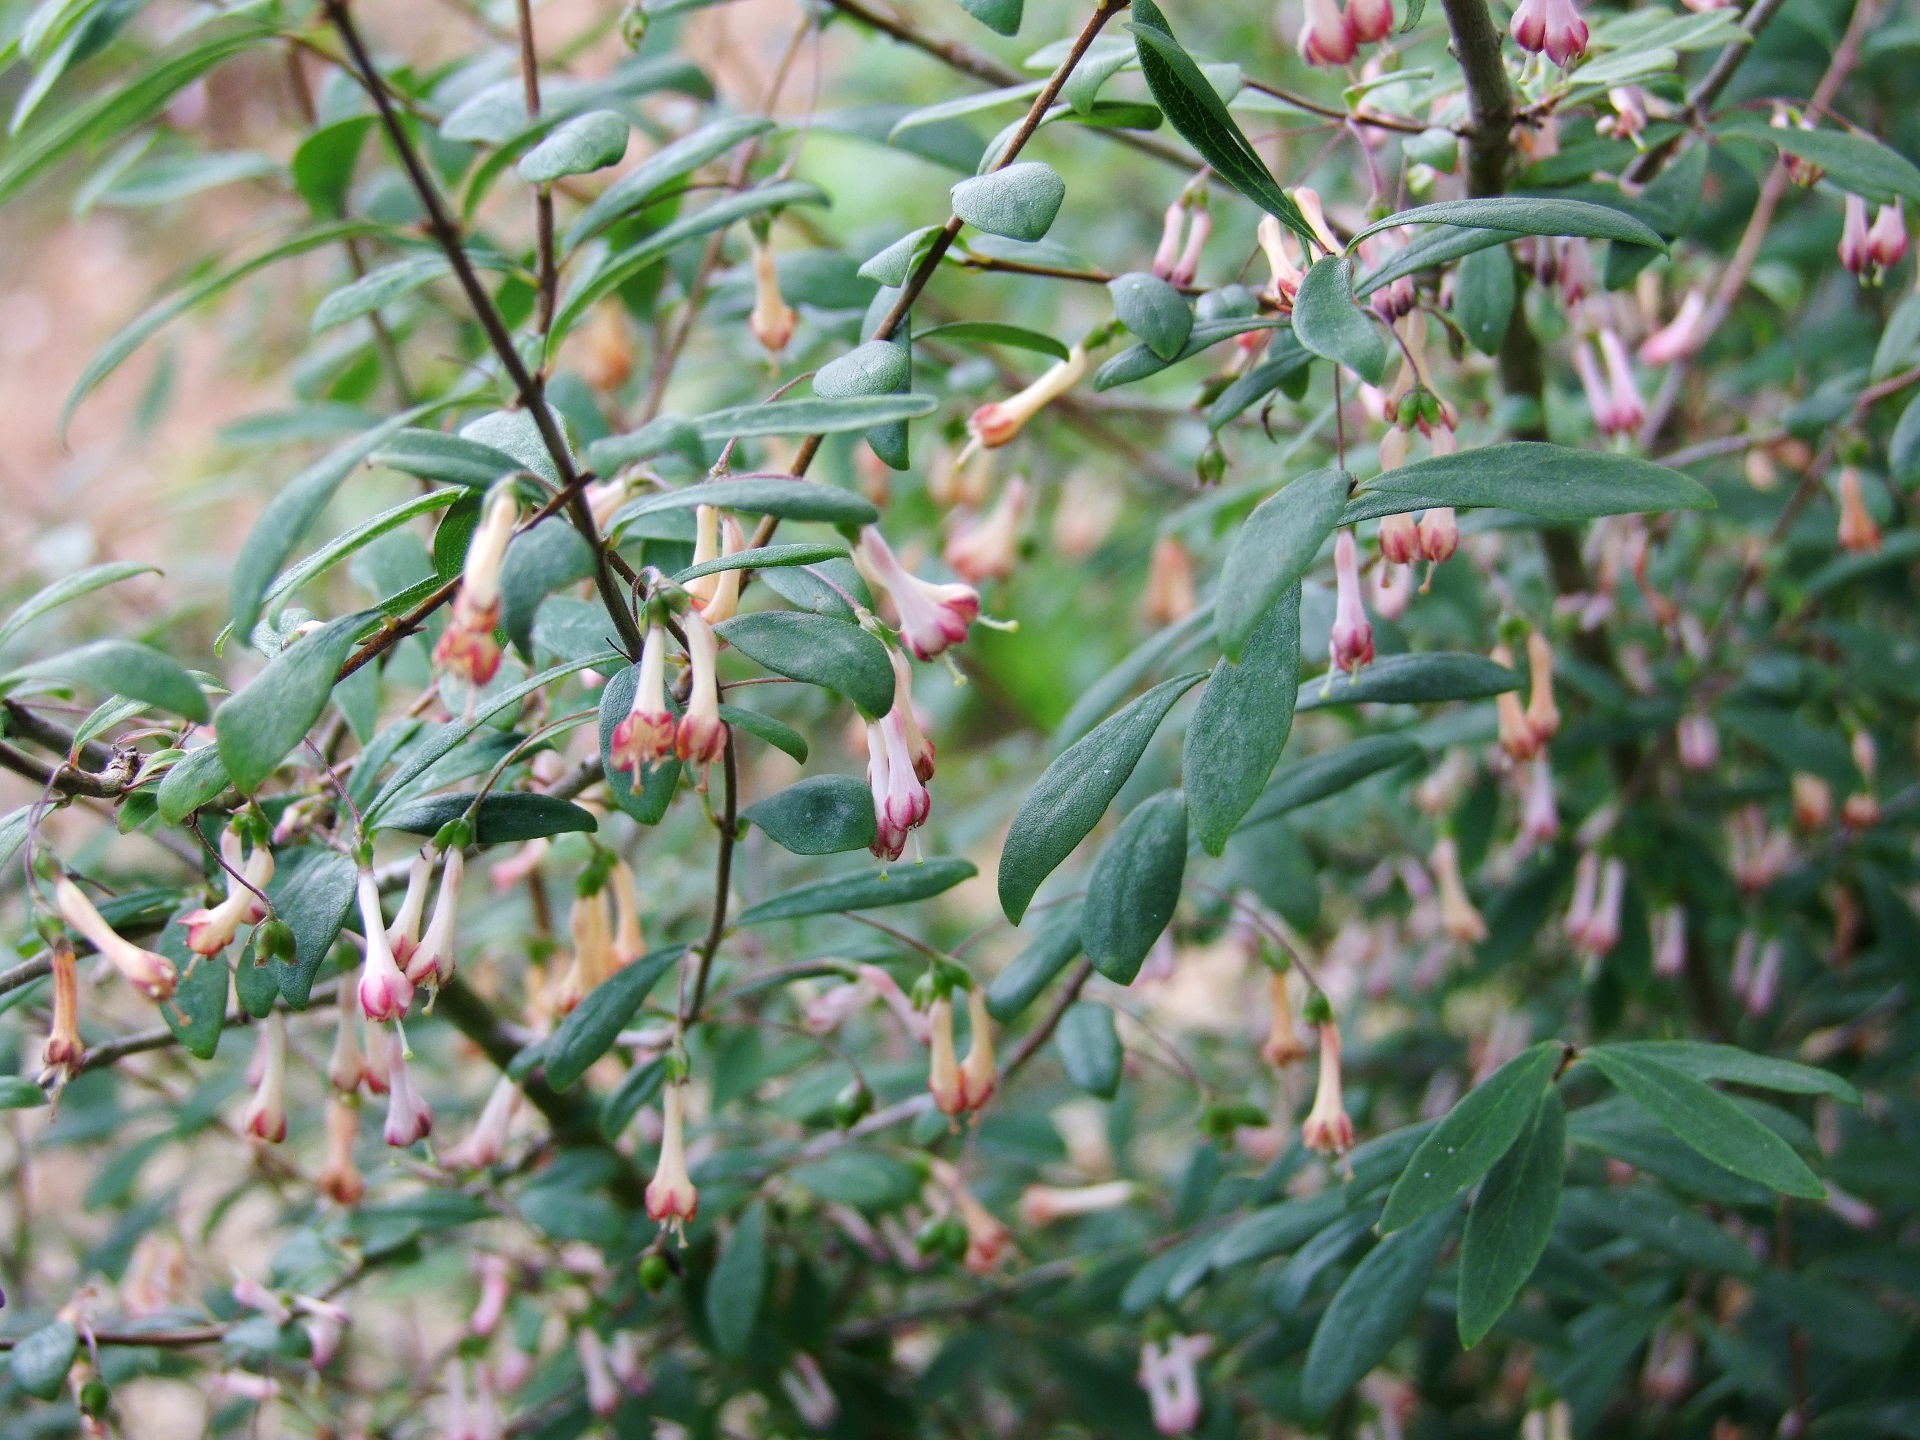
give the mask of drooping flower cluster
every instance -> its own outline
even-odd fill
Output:
[[[1564,69],[1585,55],[1589,39],[1589,28],[1579,12],[1576,0],[1521,0],[1511,19],[1511,34],[1518,45],[1531,52],[1547,54],[1552,61]]]
[[[1333,66],[1347,64],[1354,58],[1360,45],[1376,43],[1387,38],[1393,28],[1393,9],[1391,0],[1349,0],[1343,9],[1338,0],[1307,0],[1306,22],[1299,35],[1298,48],[1302,58],[1311,64]]]
[[[926,662],[936,658],[952,645],[963,642],[980,609],[979,595],[971,586],[956,583],[944,584],[920,580],[902,565],[876,527],[865,526],[852,553],[853,562],[869,585],[885,592],[894,605],[901,640],[916,658]]]

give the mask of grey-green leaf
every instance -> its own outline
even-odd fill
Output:
[[[621,1030],[630,1024],[655,985],[680,958],[687,947],[675,945],[643,955],[602,982],[583,997],[541,1049],[546,1080],[556,1091],[570,1088],[610,1048]]]
[[[796,854],[829,854],[865,848],[875,844],[877,829],[871,790],[863,779],[844,775],[820,775],[806,778],[744,809],[741,817],[761,828],[775,843]]]
[[[1343,524],[1436,507],[1496,506],[1555,521],[1577,521],[1615,514],[1714,508],[1712,496],[1696,482],[1672,469],[1636,457],[1534,442],[1508,442],[1416,461],[1363,482],[1342,515]]]
[[[1184,741],[1182,774],[1192,820],[1202,846],[1210,855],[1220,855],[1237,826],[1261,795],[1289,736],[1299,682],[1300,658],[1300,591],[1296,584],[1275,600],[1249,637],[1237,663],[1223,657],[1217,664],[1195,707]]]
[[[1516,299],[1516,284],[1512,259],[1505,246],[1494,246],[1474,252],[1463,259],[1457,274],[1454,295],[1454,315],[1468,341],[1481,353],[1492,356],[1498,352],[1505,335]]]
[[[186,946],[185,927],[177,919],[170,923],[156,943],[156,949],[176,962],[181,977],[171,1001],[160,1007],[162,1018],[186,1051],[199,1060],[209,1060],[215,1056],[225,1020],[229,987],[228,961],[220,955],[197,957]],[[253,959],[242,952],[237,963],[253,969]],[[268,988],[277,995],[277,987],[269,972],[265,972]]]
[[[221,758],[235,786],[250,796],[304,737],[325,708],[338,671],[367,617],[355,615],[340,618],[298,639],[276,656],[258,676],[222,704],[214,720]]]
[[[141,563],[121,561],[93,566],[56,581],[37,592],[15,609],[0,626],[0,649],[37,618],[87,594],[138,574],[159,572],[157,567]]]
[[[771,436],[800,436],[861,430],[929,415],[939,406],[936,397],[926,393],[828,399],[819,397],[737,406],[701,415],[694,422],[701,439],[710,442]]]
[[[1498,230],[1513,234],[1578,237],[1626,241],[1664,252],[1667,244],[1656,230],[1624,211],[1587,201],[1533,196],[1504,196],[1447,201],[1413,207],[1370,224],[1354,236],[1349,246],[1383,230],[1411,224],[1439,224],[1467,228]]]
[[[1351,1272],[1322,1316],[1310,1345],[1301,1382],[1301,1400],[1309,1414],[1323,1414],[1386,1356],[1416,1312],[1457,1214],[1448,1206],[1383,1239]]]
[[[1426,1137],[1391,1192],[1380,1223],[1383,1231],[1394,1231],[1448,1202],[1487,1172],[1509,1149],[1534,1119],[1543,1092],[1550,1083],[1562,1050],[1556,1042],[1546,1041],[1525,1050],[1464,1096]]]
[[[990,1015],[1003,1023],[1018,1017],[1081,951],[1080,925],[1082,912],[1081,902],[1068,902],[1046,912],[1026,947],[996,975],[987,987],[986,999]]]
[[[1305,349],[1349,368],[1370,384],[1379,384],[1384,377],[1389,354],[1382,331],[1355,302],[1352,288],[1353,262],[1345,256],[1329,256],[1315,262],[1301,282],[1294,301],[1293,331]]]
[[[599,824],[593,812],[560,797],[537,793],[512,791],[485,795],[473,811],[474,843],[483,846],[524,841],[566,833],[595,833]],[[427,796],[396,807],[381,817],[378,828],[428,836],[435,835],[446,824],[468,813],[474,798],[470,793],[455,793]]]
[[[772,130],[774,121],[760,116],[732,116],[713,122],[657,150],[613,184],[582,211],[563,236],[563,249],[571,250],[619,218],[652,203],[667,186],[745,140]]]
[[[1583,1056],[1654,1119],[1707,1158],[1733,1172],[1787,1194],[1816,1200],[1825,1198],[1826,1188],[1787,1143],[1752,1115],[1689,1074],[1637,1051],[1604,1045],[1585,1051]]]
[[[846,559],[849,552],[842,545],[792,544],[751,548],[694,565],[676,573],[672,578],[676,584],[684,585],[689,581],[707,575],[738,569],[754,569],[761,570],[791,566],[817,564],[827,560]]]
[[[1018,34],[1023,18],[1024,0],[959,0],[960,6],[976,19],[999,35],[1012,36]]]
[[[747,908],[737,918],[742,927],[777,920],[884,907],[918,901],[945,892],[979,873],[971,863],[954,857],[935,857],[915,865],[895,864],[880,872],[868,867],[854,873],[798,887]]]
[[[64,1389],[69,1371],[77,1355],[79,1339],[75,1326],[66,1320],[57,1320],[27,1335],[15,1344],[10,1355],[10,1367],[14,1380],[23,1391],[43,1401],[55,1400]]]
[[[1078,1002],[1068,1008],[1061,1019],[1055,1035],[1055,1046],[1069,1081],[1079,1089],[1103,1099],[1112,1099],[1118,1091],[1123,1069],[1123,1050],[1116,1030],[1113,1012],[1108,1006],[1085,1002]]]
[[[1139,803],[1125,818],[1099,854],[1091,870],[1080,934],[1085,953],[1102,975],[1122,985],[1132,982],[1152,947],[1171,920],[1180,895],[1187,852],[1188,824],[1185,795],[1179,790],[1164,790]]]
[[[719,715],[729,725],[753,735],[780,750],[799,763],[804,764],[808,757],[808,747],[805,737],[788,725],[771,717],[743,707],[722,703],[719,707]]]
[[[1883,204],[1899,197],[1910,204],[1920,203],[1920,167],[1865,133],[1835,130],[1802,130],[1796,127],[1775,128],[1761,115],[1741,113],[1715,124],[1721,135],[1738,136],[1770,145],[1821,167],[1837,187]]]
[[[1297,585],[1336,526],[1347,499],[1351,476],[1341,469],[1323,469],[1301,475],[1256,508],[1237,529],[1224,562],[1216,594],[1214,625],[1224,653],[1237,661],[1250,633],[1284,592]]]
[[[1537,1265],[1550,1240],[1561,1197],[1565,1166],[1566,1114],[1559,1092],[1550,1086],[1541,1093],[1517,1140],[1493,1167],[1470,1212],[1464,1234],[1459,1270],[1457,1325],[1463,1346],[1473,1348],[1508,1310]]]
[[[767,1214],[764,1202],[755,1202],[742,1213],[709,1278],[705,1298],[706,1316],[717,1347],[725,1355],[737,1358],[745,1354],[760,1311],[767,1280],[768,1265],[766,1239]]]
[[[1424,757],[1426,752],[1417,740],[1403,734],[1382,734],[1361,738],[1330,752],[1299,761],[1281,770],[1248,814],[1241,828],[1252,828],[1295,809],[1334,795],[1381,771]]]
[[[705,505],[798,521],[816,521],[854,527],[877,523],[878,511],[862,496],[830,485],[795,479],[764,478],[713,481],[645,495],[619,508],[611,524],[616,530],[645,515]]]
[[[71,682],[107,694],[116,694],[150,704],[203,724],[210,714],[205,696],[187,671],[168,655],[135,641],[108,638],[20,667],[0,682],[0,688],[10,688],[14,682],[25,679],[53,679]]]
[[[639,666],[629,666],[609,678],[602,690],[599,714],[599,743],[608,794],[618,808],[644,825],[659,824],[675,794],[682,769],[681,761],[670,757],[643,768],[639,774],[615,768],[611,763],[611,744],[614,731],[630,710],[638,680]]]
[[[892,706],[896,679],[882,642],[859,627],[831,617],[792,611],[764,611],[738,616],[716,627],[717,633],[740,652],[772,672],[829,689],[851,700],[867,717],[877,719]]]
[[[516,458],[498,449],[465,437],[422,428],[405,428],[392,435],[367,455],[368,462],[439,483],[458,485],[476,491],[484,491],[502,477],[524,468]]]
[[[544,184],[571,175],[590,173],[616,164],[625,156],[630,137],[630,125],[625,115],[608,109],[583,113],[559,127],[524,156],[517,165],[521,178],[532,184]]]
[[[836,399],[860,395],[882,395],[905,391],[910,379],[910,364],[906,346],[890,341],[871,340],[823,365],[813,376],[814,392],[821,398]]]
[[[1202,671],[1166,680],[1102,723],[1054,759],[1019,806],[1003,845],[998,877],[998,895],[1008,919],[1017,924],[1040,885],[1092,830],[1132,771],[1167,713],[1184,693],[1205,676]]]
[[[1166,280],[1147,272],[1130,272],[1114,278],[1108,285],[1117,316],[1126,328],[1145,342],[1156,355],[1170,362],[1178,357],[1193,327],[1193,313],[1184,297]]]
[[[1483,656],[1458,651],[1392,655],[1380,658],[1350,679],[1343,671],[1306,681],[1300,688],[1296,710],[1307,710],[1356,703],[1426,703],[1487,698],[1518,688],[1520,681],[1517,673]]]
[[[1609,1050],[1642,1056],[1686,1073],[1697,1080],[1726,1082],[1793,1094],[1828,1096],[1858,1107],[1862,1102],[1858,1090],[1843,1078],[1818,1067],[1750,1052],[1735,1046],[1697,1041],[1614,1042]]]
[[[1025,242],[1035,242],[1045,237],[1058,213],[1065,194],[1065,181],[1050,166],[1038,161],[1020,161],[986,175],[970,177],[952,187],[953,212],[979,230]]]
[[[270,964],[276,984],[289,1005],[296,1010],[305,1009],[318,968],[336,939],[355,897],[357,870],[349,856],[312,844],[282,855],[273,880],[267,889],[277,915],[293,931],[296,951],[291,961],[276,957]]]

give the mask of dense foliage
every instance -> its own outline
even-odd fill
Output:
[[[230,380],[278,396],[173,462],[208,525],[165,563],[12,558],[0,647],[8,960],[0,970],[6,1182],[0,1204],[0,1434],[827,1435],[1851,1436],[1920,1434],[1916,768],[1920,313],[1902,204],[1920,202],[1919,18],[1882,0],[1632,3],[1310,0],[1300,9],[856,0],[574,6],[50,0],[6,7],[12,131],[0,159],[19,267],[62,265],[63,231],[103,212],[181,269],[72,382],[62,434],[122,366],[151,372],[131,444],[152,444],[183,333],[212,336]]]

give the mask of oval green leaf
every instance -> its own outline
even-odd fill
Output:
[[[69,682],[106,694],[117,694],[155,706],[204,724],[210,713],[205,696],[187,671],[168,655],[135,641],[109,638],[23,666],[0,681],[0,689],[11,688],[15,682],[27,679],[51,679]]]
[[[1517,673],[1483,656],[1458,651],[1384,656],[1351,678],[1341,671],[1306,681],[1300,688],[1296,709],[1304,711],[1334,705],[1365,703],[1425,703],[1488,698],[1520,687]]]
[[[1339,521],[1342,509],[1346,506],[1351,476],[1341,469],[1323,469],[1301,475],[1256,508],[1234,533],[1216,590],[1214,624],[1222,649],[1229,659],[1238,660],[1249,635],[1282,594],[1298,584]]]
[[[1664,252],[1667,244],[1653,228],[1626,212],[1588,201],[1532,196],[1501,196],[1440,202],[1411,208],[1375,222],[1355,234],[1349,244],[1350,249],[1368,236],[1403,225],[1434,224],[1498,231],[1511,234],[1577,237],[1626,241]]]
[[[1300,658],[1300,593],[1297,585],[1281,594],[1252,632],[1237,663],[1222,657],[1198,700],[1185,736],[1182,776],[1194,825],[1206,853],[1219,856],[1240,822],[1260,796],[1289,736],[1299,682]]]
[[[846,775],[810,776],[744,809],[741,817],[759,827],[776,843],[792,853],[807,855],[837,853],[869,847],[876,842],[877,828],[871,791],[864,780]]]
[[[1355,302],[1352,286],[1353,261],[1343,256],[1328,256],[1314,263],[1301,282],[1296,295],[1293,312],[1293,331],[1306,350],[1348,367],[1370,384],[1378,385],[1384,377],[1389,355],[1386,341],[1379,328]]]
[[[765,611],[739,616],[716,627],[717,633],[743,654],[774,673],[833,691],[852,701],[869,719],[883,716],[893,703],[895,686],[893,667],[880,640],[859,627],[827,616],[791,611]]]
[[[935,857],[914,865],[895,865],[880,871],[869,869],[788,890],[741,912],[737,923],[743,926],[781,920],[912,903],[944,892],[979,873],[971,863],[954,857]]]
[[[585,995],[541,1048],[546,1081],[556,1091],[568,1090],[611,1047],[621,1030],[630,1024],[656,983],[680,958],[687,948],[678,944],[642,956],[616,972]]]
[[[1102,975],[1119,984],[1129,984],[1175,913],[1184,876],[1188,836],[1186,799],[1180,790],[1165,790],[1146,799],[1128,814],[1097,857],[1090,873],[1080,935],[1087,956]]]
[[[630,123],[623,114],[608,109],[581,114],[552,132],[521,159],[517,168],[523,180],[535,184],[544,184],[571,175],[590,173],[616,164],[625,156],[630,137]]]
[[[1080,1090],[1102,1099],[1111,1099],[1117,1094],[1123,1070],[1123,1049],[1116,1029],[1113,1011],[1108,1006],[1078,1001],[1064,1012],[1056,1031],[1054,1044],[1068,1080]]]
[[[1449,1206],[1383,1239],[1351,1272],[1324,1313],[1310,1345],[1301,1382],[1301,1399],[1309,1414],[1324,1414],[1355,1384],[1384,1359],[1418,1309],[1436,1263],[1456,1219],[1456,1211]]]
[[[1499,507],[1555,521],[1576,521],[1616,514],[1714,508],[1712,496],[1697,482],[1665,466],[1630,456],[1577,449],[1541,442],[1508,442],[1416,461],[1362,483],[1340,519],[1343,524],[1436,507]]]
[[[1018,161],[991,173],[966,179],[951,187],[953,213],[977,229],[1023,242],[1035,242],[1045,237],[1059,211],[1066,190],[1064,179],[1049,166],[1039,161]]]
[[[1550,1086],[1539,1095],[1530,1115],[1523,1118],[1522,1132],[1492,1170],[1475,1201],[1466,1224],[1459,1269],[1457,1324],[1462,1344],[1469,1349],[1478,1343],[1513,1303],[1542,1256],[1551,1237],[1561,1198],[1565,1164],[1566,1114],[1559,1092]]]
[[[1117,317],[1128,330],[1137,336],[1159,357],[1170,362],[1178,357],[1186,343],[1194,323],[1193,312],[1181,293],[1165,280],[1148,272],[1128,272],[1107,283]]]

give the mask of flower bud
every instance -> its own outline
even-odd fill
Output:
[[[1151,264],[1151,273],[1159,279],[1168,279],[1178,258],[1186,211],[1186,197],[1182,195],[1169,204],[1164,213],[1162,234]]]
[[[1306,0],[1306,21],[1299,35],[1298,47],[1301,58],[1311,65],[1330,66],[1345,65],[1355,57],[1357,41],[1348,17],[1335,0]]]
[[[513,1266],[504,1256],[483,1253],[472,1257],[471,1268],[479,1280],[480,1294],[467,1326],[469,1334],[482,1339],[490,1337],[505,1315],[513,1291]]]
[[[1496,699],[1499,743],[1508,755],[1517,762],[1533,758],[1540,750],[1540,741],[1527,718],[1525,709],[1516,690],[1500,692]],[[1490,653],[1490,657],[1496,664],[1510,668],[1515,664],[1511,650],[1505,643],[1500,643]]]
[[[1530,694],[1525,717],[1538,745],[1543,747],[1559,730],[1561,718],[1554,695],[1552,679],[1554,656],[1552,648],[1545,636],[1537,630],[1528,634],[1527,645],[1531,673]]]
[[[1684,973],[1687,947],[1686,916],[1685,907],[1677,903],[1667,907],[1654,916],[1652,924],[1652,969],[1654,974],[1664,979],[1675,979]]]
[[[1295,264],[1290,253],[1290,233],[1274,216],[1264,215],[1258,224],[1258,240],[1270,270],[1271,278],[1264,296],[1283,312],[1290,313],[1295,295],[1304,276],[1303,271]]]
[[[976,409],[968,419],[968,428],[975,441],[984,448],[997,448],[1008,444],[1040,410],[1073,388],[1083,377],[1088,366],[1088,356],[1084,345],[1075,343],[1066,360],[1057,362],[1027,387],[1007,399],[986,404]]]
[[[1719,743],[1717,729],[1711,717],[1703,711],[1694,711],[1682,717],[1676,728],[1677,748],[1682,765],[1691,770],[1704,771],[1711,770],[1719,761]]]
[[[1707,305],[1705,293],[1697,288],[1689,291],[1672,321],[1651,335],[1641,344],[1638,354],[1642,363],[1649,366],[1667,365],[1689,357],[1698,351],[1708,337],[1703,326]]]
[[[1270,1019],[1268,1036],[1261,1049],[1262,1058],[1271,1066],[1281,1069],[1305,1059],[1309,1052],[1299,1037],[1289,991],[1288,971],[1275,969],[1269,972]]]
[[[986,1105],[994,1092],[998,1077],[991,1030],[991,1020],[987,1007],[984,988],[977,983],[968,992],[970,1035],[968,1054],[959,1068],[963,1103],[968,1111],[977,1111]]]
[[[357,895],[365,936],[365,957],[359,984],[359,1002],[365,1014],[374,1022],[383,1022],[404,1014],[413,997],[413,984],[400,969],[390,948],[381,907],[377,883],[371,871],[363,868],[358,874]]]
[[[1545,52],[1562,70],[1585,55],[1590,32],[1573,0],[1522,0],[1511,18],[1511,34],[1521,49],[1536,53]]]
[[[498,1162],[504,1153],[521,1095],[518,1085],[508,1076],[502,1074],[496,1082],[472,1130],[464,1140],[442,1152],[438,1158],[441,1168],[454,1171],[484,1169]]]
[[[454,973],[456,960],[455,943],[459,891],[464,873],[464,854],[459,847],[448,850],[442,866],[440,885],[426,933],[406,964],[406,974],[416,985],[431,980],[437,985],[444,985]]]
[[[1351,1149],[1355,1141],[1354,1127],[1342,1101],[1341,1042],[1338,1025],[1329,1017],[1318,1023],[1320,1046],[1318,1086],[1312,1108],[1302,1127],[1302,1140],[1306,1147],[1323,1154],[1340,1155]]]
[[[1212,219],[1202,196],[1190,209],[1185,247],[1166,278],[1175,286],[1189,285],[1194,281],[1201,255],[1212,228]]]
[[[229,825],[221,840],[226,897],[217,907],[197,909],[182,918],[187,930],[187,947],[199,956],[218,955],[233,939],[240,924],[256,919],[254,912],[261,909],[254,890],[263,888],[275,872],[271,849],[258,845],[243,862],[241,836],[236,825]]]
[[[754,282],[754,302],[749,318],[749,330],[771,356],[778,356],[785,350],[797,326],[798,316],[781,294],[775,259],[770,245],[756,238],[752,243],[751,259]]]
[[[1869,229],[1866,201],[1861,197],[1850,192],[1845,199],[1843,232],[1838,248],[1839,257],[1844,267],[1856,277],[1866,276],[1874,266],[1873,253],[1869,238]]]
[[[1330,636],[1330,655],[1333,668],[1353,674],[1374,659],[1372,630],[1366,614],[1359,581],[1356,546],[1350,529],[1342,529],[1335,541],[1336,610]]]
[[[78,1026],[78,989],[77,958],[73,947],[64,935],[57,935],[49,947],[53,980],[53,1006],[49,1036],[42,1046],[41,1069],[36,1081],[43,1087],[62,1086],[79,1074],[85,1048]]]
[[[930,1063],[928,1087],[940,1111],[949,1116],[958,1116],[966,1111],[966,1090],[955,1049],[951,998],[941,996],[933,1000],[928,1008],[930,1027]]]
[[[402,1045],[393,1045],[389,1052],[388,1089],[388,1111],[384,1127],[384,1139],[391,1148],[406,1148],[430,1135],[433,1123],[433,1111],[416,1088]]]
[[[1840,517],[1837,538],[1840,547],[1852,554],[1876,553],[1882,546],[1881,531],[1865,504],[1859,473],[1853,465],[1842,467],[1839,478]]]
[[[245,1133],[275,1145],[285,1140],[288,1130],[285,1103],[286,1058],[287,1038],[284,1011],[275,1009],[261,1023],[258,1050],[261,1072],[257,1088],[243,1115],[242,1127]]]
[[[1131,1181],[1121,1180],[1069,1189],[1038,1184],[1028,1186],[1021,1196],[1020,1211],[1022,1222],[1032,1228],[1041,1228],[1063,1218],[1075,1218],[1122,1208],[1134,1198],[1135,1188]]]
[[[639,909],[634,873],[625,860],[615,859],[610,878],[616,918],[612,944],[612,962],[614,970],[625,968],[645,953],[646,948]]]
[[[1521,834],[1528,841],[1535,844],[1547,843],[1557,836],[1560,826],[1550,763],[1544,754],[1534,758],[1530,766],[1521,819]]]
[[[419,935],[432,873],[431,862],[425,852],[415,854],[409,865],[408,882],[399,910],[386,932],[387,943],[396,963],[413,978],[409,962],[418,946]]]
[[[93,945],[133,987],[152,1000],[163,1001],[174,995],[178,977],[174,963],[166,957],[138,946],[120,936],[105,920],[87,897],[72,880],[62,875],[55,884],[56,908],[63,919]]]

